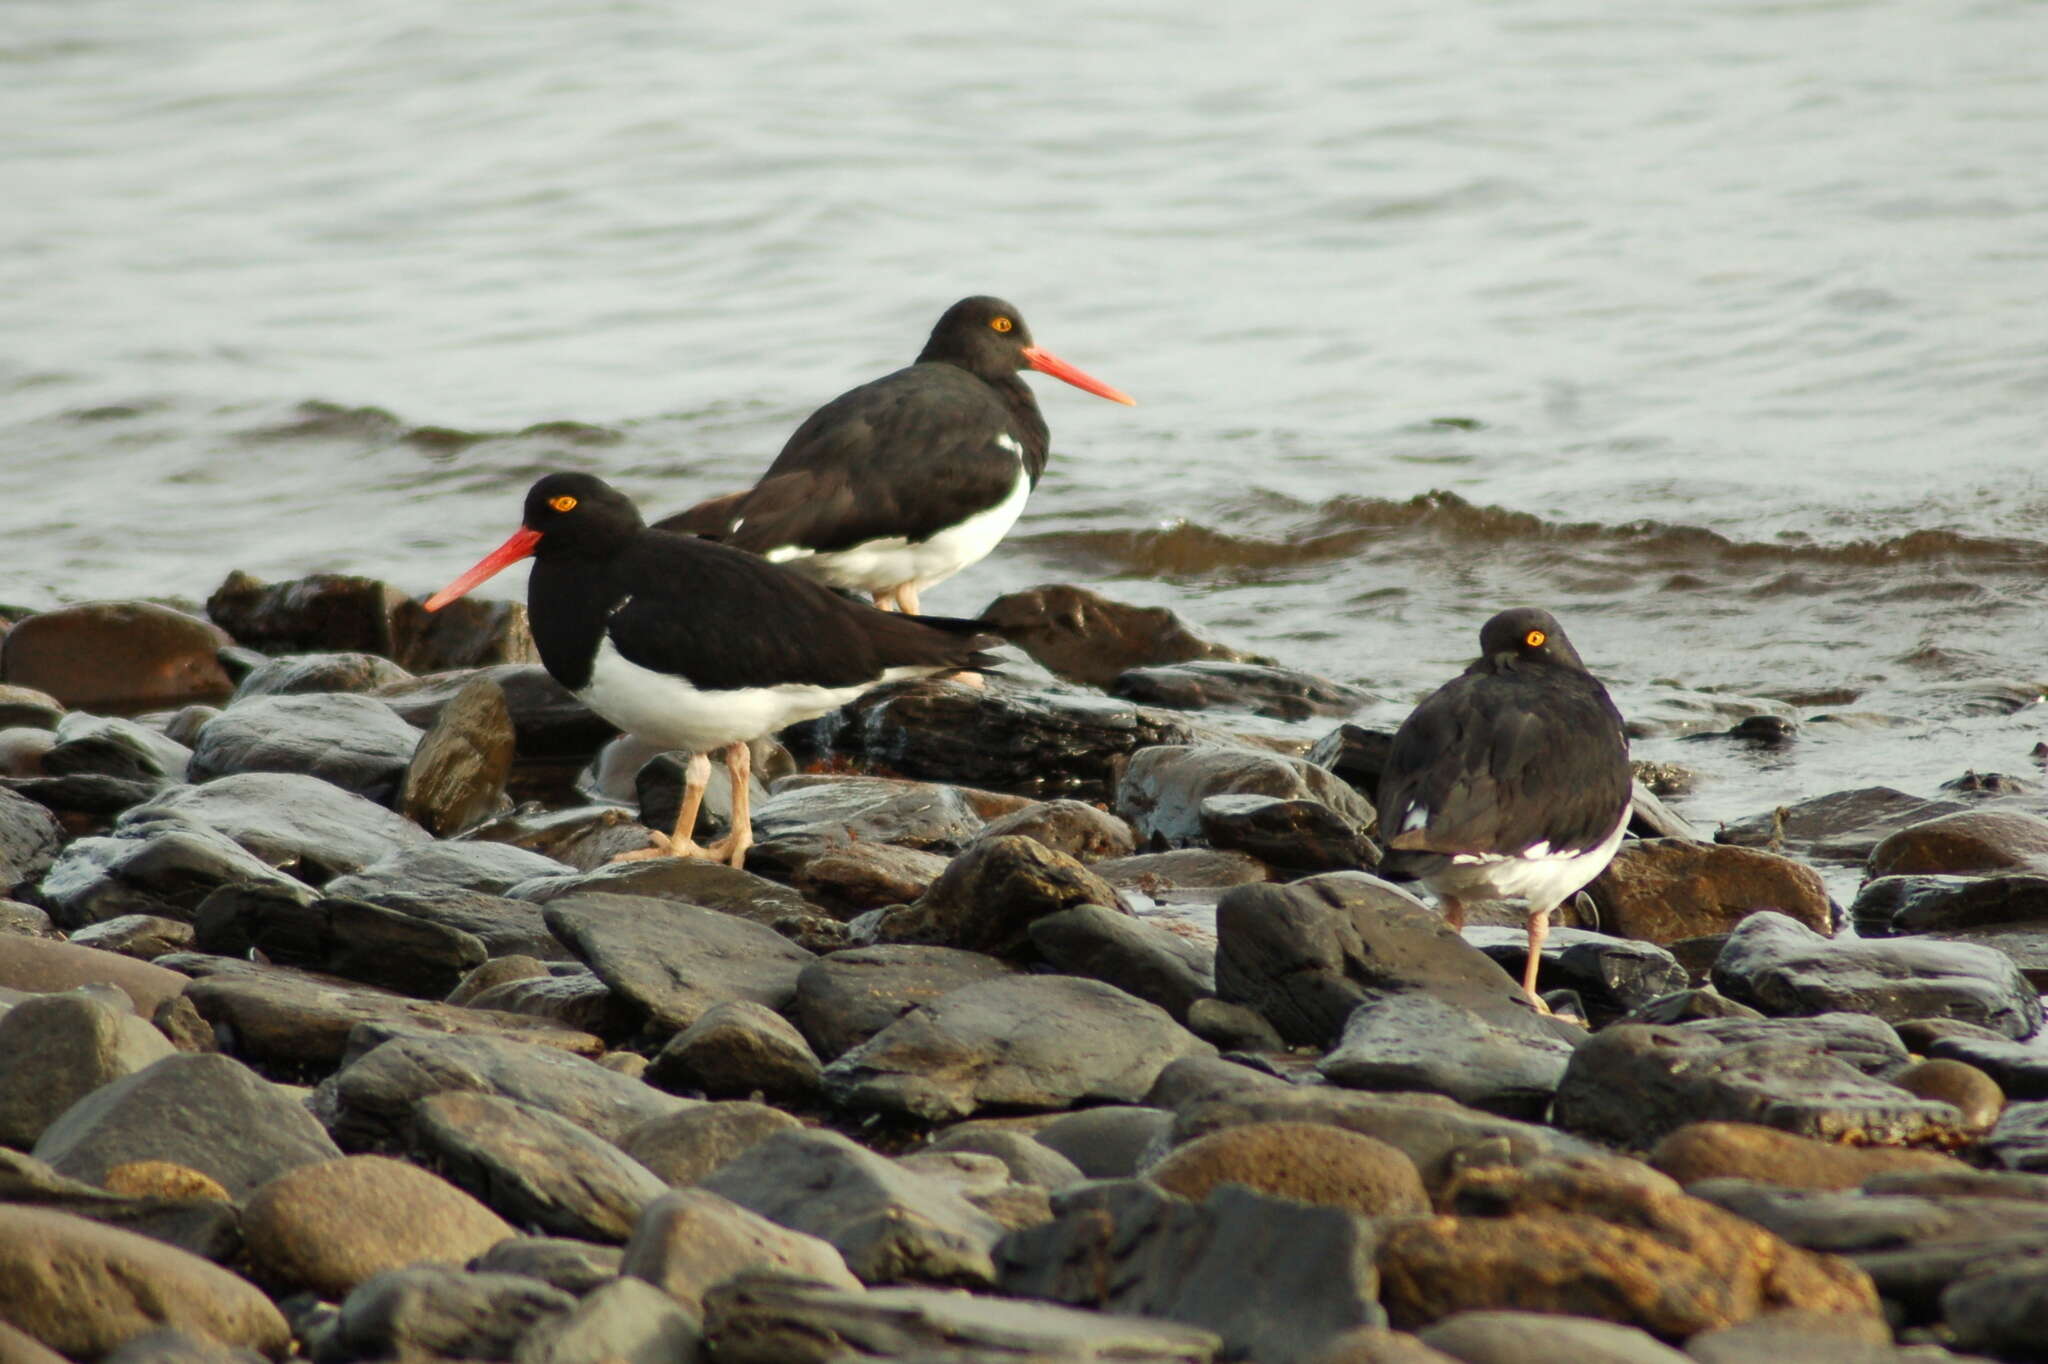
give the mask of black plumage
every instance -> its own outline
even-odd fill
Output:
[[[980,543],[907,567],[901,549],[882,560],[856,554],[864,545],[928,545],[934,537],[1012,504],[1022,477],[1027,491],[1039,482],[1049,455],[1049,430],[1020,371],[1033,367],[1119,402],[1131,400],[1036,347],[1018,310],[1003,300],[978,295],[957,302],[941,317],[914,364],[844,393],[811,414],[795,431],[757,484],[744,492],[716,498],[656,523],[657,528],[699,535],[782,560],[832,586],[872,592],[878,603],[915,611],[917,592],[977,559],[988,550]],[[1008,522],[989,532],[998,539]]]
[[[1386,852],[1381,872],[1395,879],[1417,879],[1437,893],[1453,926],[1461,926],[1463,902],[1473,899],[1523,899],[1529,912],[1531,958],[1525,981],[1532,994],[1536,957],[1553,908],[1597,875],[1613,854],[1630,810],[1632,782],[1621,715],[1549,613],[1532,607],[1499,612],[1481,630],[1481,657],[1422,702],[1397,731],[1380,784],[1378,810]]]

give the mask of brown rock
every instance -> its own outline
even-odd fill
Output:
[[[112,1166],[100,1182],[108,1192],[129,1197],[151,1197],[177,1200],[202,1198],[225,1202],[231,1201],[232,1197],[226,1188],[209,1175],[182,1165],[160,1160],[140,1160]]]
[[[65,1364],[64,1357],[49,1349],[33,1337],[0,1320],[0,1364]]]
[[[1135,850],[1135,833],[1127,822],[1113,814],[1081,801],[1065,798],[1032,803],[1019,810],[992,821],[975,836],[979,840],[1010,835],[1029,836],[1050,849],[1066,854],[1085,864],[1129,855]]]
[[[1866,880],[1893,875],[1920,874],[1956,874],[1979,875],[2016,870],[2048,872],[2048,819],[2019,811],[1972,809],[1911,825],[1884,839],[1871,852],[1865,873]]]
[[[1679,1339],[1787,1308],[1830,1314],[1876,1316],[1880,1308],[1870,1277],[1846,1261],[1794,1247],[1763,1228],[1651,1178],[1625,1179],[1603,1164],[1556,1161],[1521,1169],[1497,1167],[1466,1170],[1447,1200],[1456,1211],[1484,1210],[1488,1216],[1442,1216],[1396,1224],[1383,1237],[1379,1257],[1383,1302],[1394,1326],[1413,1330],[1460,1311],[1519,1310],[1593,1317],[1639,1327],[1666,1339]]]
[[[134,601],[85,603],[32,616],[0,637],[0,681],[45,692],[66,706],[108,713],[170,708],[192,701],[217,701],[226,698],[234,688],[216,653],[232,641],[215,626],[164,606]]]
[[[831,848],[802,862],[788,880],[806,899],[848,916],[870,909],[908,903],[921,897],[943,873],[950,859],[937,853],[891,844],[863,842]]]
[[[1952,1104],[1962,1113],[1967,1129],[1985,1129],[1994,1124],[2005,1107],[2006,1097],[2000,1085],[1983,1071],[1965,1062],[1943,1058],[1921,1061],[1890,1077],[1890,1082],[1921,1098]]]
[[[1820,874],[1800,863],[1755,849],[1660,838],[1626,842],[1613,861],[1587,889],[1600,909],[1602,930],[1620,936],[1662,943],[1730,931],[1736,923],[1758,909],[1773,909],[1824,935],[1832,933],[1830,904]]]
[[[1125,908],[1114,889],[1072,857],[1051,851],[1028,837],[1009,836],[978,842],[954,859],[943,874],[916,903],[884,913],[876,929],[876,942],[949,946],[1001,956],[1030,955],[1029,924],[1039,917],[1078,905],[1091,904],[1114,909]]]
[[[1379,1217],[1428,1212],[1429,1200],[1415,1166],[1404,1152],[1384,1142],[1328,1125],[1309,1123],[1265,1122],[1226,1128],[1178,1147],[1144,1173],[1145,1177],[1171,1192],[1199,1203],[1220,1183],[1237,1183],[1263,1193]]]
[[[62,942],[10,935],[0,939],[0,988],[36,993],[65,991],[81,985],[101,983],[114,985],[129,995],[139,1015],[150,1018],[165,1001],[178,997],[191,980],[181,973],[114,953]]]
[[[475,677],[444,707],[418,745],[407,768],[400,797],[399,811],[438,837],[451,835],[493,814],[503,801],[514,758],[515,733],[504,691],[488,675]]]
[[[468,1005],[481,995],[509,982],[550,977],[548,965],[536,958],[521,954],[510,954],[488,960],[468,971],[447,997],[445,1002],[456,1005]]]
[[[0,730],[11,731],[18,728],[53,730],[67,707],[49,694],[31,687],[0,683]]]
[[[684,1187],[698,1182],[714,1170],[774,1133],[802,1126],[797,1119],[777,1109],[749,1101],[726,1101],[691,1105],[641,1122],[623,1135],[617,1145],[673,1187]]]
[[[228,1345],[255,1349],[274,1358],[288,1353],[290,1328],[268,1298],[248,1282],[192,1254],[150,1238],[63,1213],[22,1206],[0,1205],[0,1319],[73,1358],[97,1358],[137,1335],[166,1326]]]
[[[1969,1168],[1946,1154],[1900,1148],[1837,1145],[1746,1122],[1699,1122],[1678,1129],[1660,1141],[1649,1156],[1649,1163],[1685,1186],[1709,1178],[1732,1177],[1797,1188],[1822,1189],[1851,1189],[1878,1175],[1902,1171],[1961,1172]]]
[[[659,1197],[643,1210],[628,1245],[620,1273],[646,1280],[670,1294],[692,1314],[702,1318],[704,1291],[748,1269],[772,1270],[847,1289],[862,1287],[832,1243],[805,1233],[785,1228],[716,1194],[700,1189],[679,1189]]]
[[[1381,1327],[1356,1327],[1332,1338],[1301,1360],[1301,1364],[1459,1364],[1457,1359],[1424,1343],[1414,1335]]]
[[[250,1196],[243,1218],[250,1261],[264,1280],[286,1290],[307,1289],[337,1300],[375,1273],[427,1260],[460,1265],[518,1232],[483,1204],[425,1169],[383,1156],[357,1155],[297,1168],[264,1184]]]
[[[1196,660],[1257,661],[1253,656],[1197,637],[1179,617],[1165,608],[1132,606],[1071,585],[1047,585],[997,598],[979,617],[1050,671],[1070,680],[1107,688],[1127,668]]]

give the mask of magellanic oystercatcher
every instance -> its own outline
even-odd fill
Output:
[[[424,605],[435,611],[523,557],[535,558],[528,586],[530,627],[546,671],[598,714],[628,732],[690,754],[676,830],[656,847],[624,856],[695,855],[740,866],[750,841],[748,741],[831,711],[882,683],[987,667],[992,661],[979,651],[999,641],[976,622],[887,614],[743,552],[698,538],[647,528],[632,501],[595,476],[559,472],[542,478],[528,491],[520,530]],[[710,771],[709,751],[723,747],[734,793],[731,830],[725,838],[701,849],[691,838]]]
[[[920,592],[984,558],[1014,524],[1047,465],[1049,430],[1020,371],[1032,368],[1114,402],[1133,404],[1133,399],[1036,346],[1017,308],[1000,299],[977,295],[955,303],[940,317],[916,363],[834,398],[801,423],[757,485],[656,522],[656,528],[706,536],[779,562],[831,587],[869,593],[877,606],[916,614]]]
[[[1422,702],[1397,730],[1379,788],[1378,812],[1386,853],[1380,871],[1391,879],[1419,881],[1437,895],[1449,926],[1461,930],[1467,900],[1518,900],[1527,910],[1528,958],[1522,984],[1533,1001],[1540,954],[1552,910],[1591,881],[1614,857],[1631,813],[1632,779],[1621,715],[1549,613],[1536,608],[1517,608],[1498,613],[1481,628],[1481,658]]]

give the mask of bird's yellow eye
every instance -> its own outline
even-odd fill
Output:
[[[990,321],[991,328],[1000,333],[1006,333],[1012,330],[1014,324],[1012,320],[1006,316],[997,316]]]
[[[574,496],[563,494],[549,500],[549,506],[558,513],[565,513],[574,509],[578,504],[578,499]]]
[[[1546,642],[1547,636],[1545,632],[1539,629],[1532,629],[1525,635],[1525,644],[1531,648],[1539,648]]]

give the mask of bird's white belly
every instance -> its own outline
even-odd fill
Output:
[[[867,541],[844,550],[819,553],[790,546],[771,550],[764,556],[833,587],[874,593],[909,585],[920,592],[986,557],[1009,531],[1022,513],[1032,487],[1020,466],[1015,484],[1003,502],[919,542],[896,537]]]
[[[881,683],[930,674],[938,670],[918,667],[890,668],[876,679],[840,688],[795,683],[721,690],[700,690],[681,677],[645,668],[624,659],[607,637],[599,647],[589,684],[575,694],[600,716],[628,732],[666,747],[698,753],[772,734],[793,723],[827,714]]]
[[[1520,900],[1532,907],[1552,908],[1587,885],[1612,859],[1624,836],[1629,812],[1625,809],[1612,832],[1595,847],[1574,853],[1552,853],[1539,846],[1520,856],[1458,854],[1448,865],[1422,879],[1433,893],[1463,900]]]

